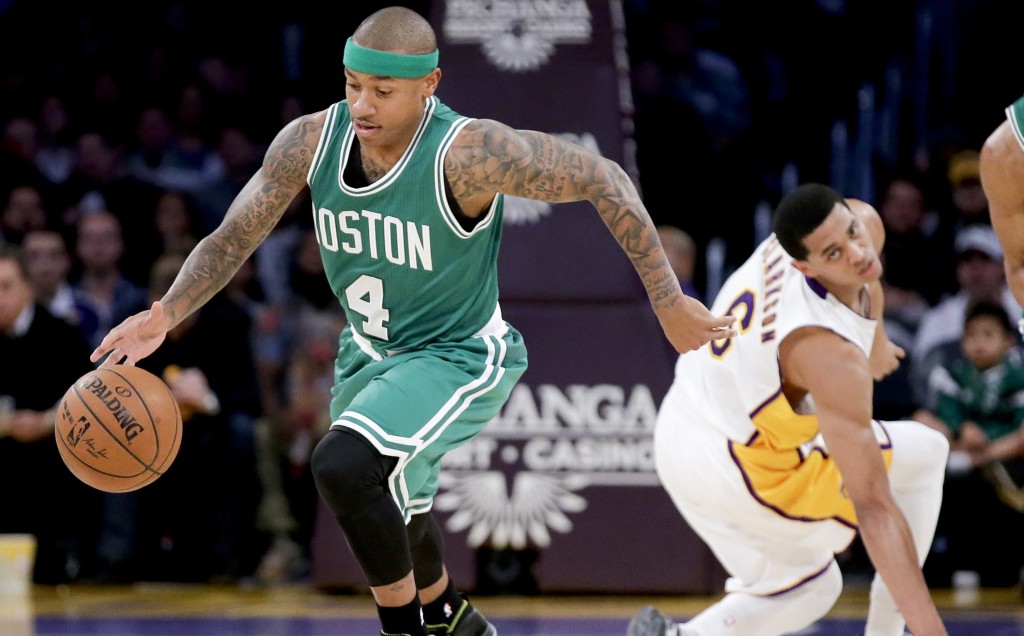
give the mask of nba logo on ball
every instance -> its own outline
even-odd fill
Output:
[[[106,492],[128,492],[145,486],[163,475],[176,456],[180,447],[182,430],[181,414],[177,403],[166,384],[156,376],[140,368],[126,365],[116,365],[97,369],[82,376],[68,390],[59,404],[56,418],[55,437],[62,459],[73,474],[86,484]]]

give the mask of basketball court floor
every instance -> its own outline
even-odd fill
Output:
[[[26,595],[0,596],[0,636],[375,636],[379,633],[370,595],[325,595],[305,586],[255,588],[152,584],[141,584],[128,587],[35,587]],[[494,622],[501,636],[624,636],[629,617],[649,601],[678,619],[691,615],[713,600],[705,597],[662,596],[608,597],[596,596],[478,597],[472,600]],[[1018,589],[982,589],[975,598],[962,598],[948,590],[934,591],[952,636],[1024,636],[1024,606]],[[801,634],[853,636],[862,634],[867,599],[865,589],[847,590],[827,618]]]

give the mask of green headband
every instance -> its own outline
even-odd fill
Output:
[[[359,46],[350,36],[345,45],[343,61],[344,65],[352,70],[373,75],[401,78],[417,78],[425,76],[437,67],[439,52],[435,49],[432,53],[416,55],[395,53],[379,51]]]

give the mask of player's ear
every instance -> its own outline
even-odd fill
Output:
[[[807,261],[797,260],[793,260],[790,264],[804,275],[810,278],[814,278],[817,276],[812,269]]]
[[[437,88],[441,77],[441,72],[440,68],[436,68],[424,77],[425,86],[424,87],[425,96],[429,97],[433,95]]]

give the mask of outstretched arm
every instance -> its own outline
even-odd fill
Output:
[[[649,298],[667,336],[678,351],[683,352],[697,348],[711,339],[729,337],[735,320],[732,316],[715,317],[697,300],[684,295],[665,255],[655,227],[633,183],[619,165],[580,146],[543,133],[513,129],[492,120],[475,120],[464,128],[446,156],[446,173],[459,201],[486,201],[497,192],[554,203],[586,200],[593,204],[605,224],[628,256],[644,284]]]
[[[104,364],[134,364],[157,349],[163,341],[167,332],[207,302],[229,282],[244,262],[270,233],[294,198],[306,185],[306,177],[325,119],[325,112],[298,118],[280,131],[267,150],[262,166],[236,196],[219,227],[198,243],[185,262],[168,292],[148,310],[130,317],[109,332],[89,358],[96,363],[109,353]]]
[[[872,379],[867,359],[853,344],[830,331],[813,327],[798,330],[786,338],[780,347],[780,358],[786,380],[810,391],[816,407],[820,429],[830,453],[843,478],[844,485],[855,508],[862,538],[873,564],[885,582],[911,630],[920,636],[946,634],[945,629],[926,585],[911,532],[904,516],[893,497],[882,455],[871,425]]]
[[[870,317],[878,321],[870,357],[870,369],[875,380],[880,380],[897,370],[906,354],[904,350],[889,339],[884,323],[884,291],[881,282],[877,281],[868,286],[870,297]],[[847,204],[852,212],[863,224],[878,254],[881,255],[885,240],[884,225],[876,209],[868,203],[858,199],[847,199]]]
[[[989,204],[990,219],[1004,250],[1004,265],[1007,282],[1018,303],[1024,307],[1024,153],[1008,121],[1004,121],[989,137],[983,146],[980,157],[980,173],[982,185]]]
[[[871,316],[877,320],[877,324],[869,360],[871,373],[876,381],[880,381],[898,369],[901,362],[906,356],[905,350],[890,339],[885,326],[884,313],[884,292],[880,281],[875,281],[868,286],[871,302]]]

